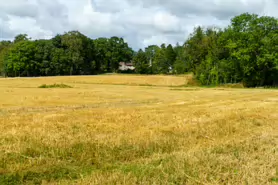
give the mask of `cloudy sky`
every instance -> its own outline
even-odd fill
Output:
[[[0,39],[12,39],[17,34],[22,33],[26,33],[34,39],[43,38],[50,38],[57,34],[72,30],[78,30],[91,38],[117,36],[122,37],[135,49],[152,44],[170,43],[175,44],[178,42],[182,43],[195,26],[200,25],[206,26],[211,25],[223,27],[229,24],[229,19],[234,16],[245,12],[256,13],[262,15],[278,16],[278,0],[8,0],[0,4]]]

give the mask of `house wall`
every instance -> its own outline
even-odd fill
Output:
[[[124,71],[127,70],[135,70],[135,67],[133,66],[128,66],[122,63],[120,63],[119,71],[120,70]]]

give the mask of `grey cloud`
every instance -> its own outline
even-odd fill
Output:
[[[5,3],[1,3],[0,6],[0,10],[2,13],[16,16],[25,17],[35,17],[38,15],[37,6],[29,1],[23,0],[8,0],[10,1],[5,1]]]
[[[3,38],[10,38],[20,33],[26,33],[35,38],[47,38],[66,31],[74,30],[78,30],[92,38],[116,36],[123,37],[132,47],[136,49],[147,46],[149,44],[160,44],[163,42],[174,44],[178,42],[182,44],[196,25],[210,26],[209,25],[224,27],[229,23],[229,19],[234,16],[246,12],[270,15],[277,15],[278,2],[275,0],[10,0],[6,3],[0,5],[0,26]]]
[[[226,19],[238,14],[246,12],[261,13],[266,5],[268,1],[266,0],[209,0],[170,0],[172,1],[166,0],[151,0],[153,1],[145,0],[128,0],[131,2],[136,2],[145,6],[143,7],[151,7],[155,6],[158,7],[162,7],[167,10],[174,14],[181,16],[191,14],[201,16],[206,16],[208,15],[217,17],[219,19]]]
[[[57,0],[38,0],[39,7],[38,8],[40,12],[40,14],[35,18],[38,25],[40,25],[41,28],[52,31],[53,32],[59,32],[63,31],[68,28],[68,15],[67,8]]]
[[[115,13],[125,11],[125,9],[129,8],[129,4],[128,1],[122,0],[91,0],[93,8],[97,11],[104,12]]]
[[[1,19],[0,17],[0,39],[9,39],[13,38],[14,34],[13,33],[9,28],[9,26],[8,22],[4,19]]]

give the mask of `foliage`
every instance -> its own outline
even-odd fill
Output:
[[[226,83],[238,83],[242,82],[245,87],[250,87],[274,85],[278,83],[277,63],[278,26],[277,19],[265,16],[261,17],[257,15],[246,13],[235,17],[231,21],[231,25],[223,31],[218,29],[210,29],[205,30],[199,27],[195,31],[190,39],[186,43],[185,49],[189,59],[189,61],[192,65],[192,70],[202,85],[216,85]]]
[[[183,74],[187,72],[188,70],[189,72],[190,67],[188,65],[189,63],[187,58],[186,53],[183,47],[179,46],[176,46],[175,49],[176,58],[173,65],[173,72],[176,74]]]
[[[197,80],[203,85],[217,85],[229,83],[242,83],[245,87],[268,86],[277,86],[278,82],[278,22],[276,18],[264,16],[260,17],[254,14],[245,13],[235,17],[231,21],[231,25],[224,29],[212,27],[205,28],[197,26],[182,47],[178,45],[174,48],[170,45],[166,47],[164,43],[159,47],[157,46],[151,46],[145,49],[145,52],[151,62],[151,72],[157,74],[167,74],[172,73],[179,74],[183,74],[187,72],[193,72]]]
[[[149,68],[150,68],[149,62],[147,57],[146,53],[141,50],[139,50],[136,54],[133,59],[135,70],[136,73],[143,74],[148,74],[150,70]]]
[[[9,41],[1,41],[0,44],[0,76],[3,75],[1,76],[6,76],[5,71],[5,65],[7,58],[7,54],[9,51],[10,45],[11,47],[11,42]]]
[[[96,65],[98,69],[102,72],[117,72],[119,67],[119,63],[122,62],[128,62],[132,59],[133,53],[133,51],[123,39],[124,38],[112,37],[110,39],[102,38],[96,39],[94,42],[96,50],[95,49],[96,61]],[[100,63],[98,62],[101,61]]]
[[[45,76],[68,75],[86,75],[97,74],[105,72],[117,72],[121,61],[127,62],[131,60],[134,52],[122,38],[114,37],[107,39],[100,38],[100,39],[93,40],[89,38],[77,31],[71,31],[62,35],[58,35],[50,40],[36,40],[34,41],[30,40],[26,34],[21,34],[15,37],[15,41],[7,46],[6,41],[0,43],[0,65],[1,73],[11,77],[21,76]]]
[[[29,39],[27,34],[20,34],[16,36],[14,40],[14,43],[18,43],[18,42],[30,40],[30,37]]]

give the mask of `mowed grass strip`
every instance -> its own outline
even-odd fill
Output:
[[[118,85],[141,86],[181,86],[190,85],[195,83],[192,74],[184,75],[173,76],[167,75],[151,75],[147,76],[141,75],[122,75],[116,74],[118,75],[107,75],[85,76],[67,76],[53,77],[21,78],[0,78],[0,87],[37,87],[43,84],[69,84],[67,85],[76,84],[89,84]]]
[[[278,156],[277,146],[278,140],[277,119],[278,95],[276,90],[229,89],[225,90],[211,89],[177,90],[170,87],[124,86],[88,84],[74,84],[75,88],[67,89],[38,89],[36,84],[53,84],[46,78],[32,79],[29,85],[25,78],[21,87],[34,86],[34,88],[21,88],[16,86],[19,77],[5,87],[6,82],[0,85],[0,132],[0,184],[243,184],[277,184]],[[86,77],[89,82],[92,77]],[[68,80],[62,83],[70,84]]]

